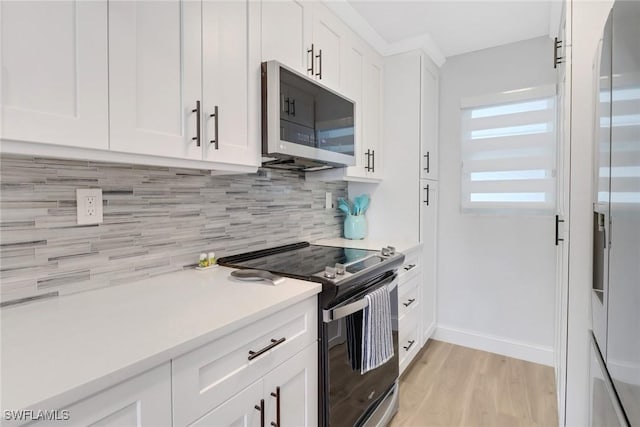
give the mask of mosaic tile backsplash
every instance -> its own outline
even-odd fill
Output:
[[[347,187],[343,182],[307,182],[295,173],[271,170],[245,175],[213,176],[207,171],[24,157],[0,157],[0,300],[4,302],[56,291],[63,294],[121,284],[194,266],[201,252],[216,251],[216,257],[303,240],[312,240],[341,236],[343,215],[335,209],[324,209],[326,191],[332,192],[333,198],[346,197]],[[105,220],[101,225],[76,225],[76,188],[102,188]]]

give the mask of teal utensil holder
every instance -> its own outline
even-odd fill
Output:
[[[344,223],[344,238],[354,240],[364,239],[367,233],[367,223],[365,215],[346,215]]]

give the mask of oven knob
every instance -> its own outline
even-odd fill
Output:
[[[383,247],[381,250],[382,257],[383,256],[389,256],[391,255],[390,251],[387,247]]]
[[[335,270],[337,275],[344,275],[345,273],[345,265],[340,263],[336,263],[335,266]]]
[[[336,276],[336,269],[332,267],[327,267],[325,268],[324,277],[330,279],[334,279]]]

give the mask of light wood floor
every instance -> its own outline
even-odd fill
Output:
[[[558,427],[556,396],[553,369],[550,367],[442,342],[431,340],[400,379],[400,409],[392,421],[391,427],[456,426],[498,426],[502,427],[533,426]]]

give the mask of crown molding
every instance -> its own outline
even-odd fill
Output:
[[[394,43],[389,43],[381,37],[361,15],[349,4],[347,0],[323,0],[324,4],[350,27],[355,32],[383,56],[387,56],[406,52],[417,49],[422,49],[439,68],[445,63],[446,58],[439,47],[431,37],[427,34],[402,40]]]

